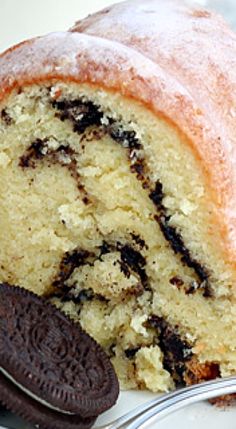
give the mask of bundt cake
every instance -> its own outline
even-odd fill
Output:
[[[167,391],[179,383],[190,383],[236,373],[236,211],[236,36],[218,15],[174,0],[130,0],[110,7],[79,22],[68,32],[55,33],[24,42],[6,51],[0,57],[0,282],[19,285],[46,297],[75,319],[104,347],[113,362],[122,387]]]

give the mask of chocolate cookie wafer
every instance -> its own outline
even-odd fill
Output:
[[[91,428],[97,417],[83,418],[81,416],[77,415],[64,414],[51,409],[45,406],[25,393],[0,373],[0,381],[1,397],[4,397],[4,402],[8,408],[16,414],[30,423],[37,424],[38,428],[43,429],[87,429]]]
[[[18,287],[0,284],[0,400],[9,408],[31,422],[38,424],[40,428],[59,429],[63,427],[69,428],[83,429],[91,427],[97,416],[112,406],[116,401],[119,391],[117,379],[110,361],[99,345],[87,334],[81,329],[80,325],[73,322],[53,306],[47,303],[45,299],[37,297],[36,295]]]

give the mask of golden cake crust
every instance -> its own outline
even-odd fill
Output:
[[[133,98],[144,104],[157,115],[163,117],[178,129],[186,143],[191,146],[208,183],[208,190],[215,205],[212,221],[216,229],[221,232],[222,240],[221,247],[226,259],[234,265],[236,254],[236,173],[234,166],[236,158],[234,124],[236,97],[236,76],[234,76],[234,64],[236,56],[236,37],[218,16],[202,11],[181,7],[177,1],[128,2],[111,8],[77,25],[73,30],[86,32],[92,34],[58,33],[27,41],[10,49],[0,56],[0,102],[12,91],[24,85],[57,80],[88,83],[97,87],[119,92],[127,97]],[[108,28],[113,29],[108,37]],[[101,37],[93,36],[94,31]],[[140,25],[142,18],[144,23]]]

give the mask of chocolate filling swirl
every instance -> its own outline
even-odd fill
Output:
[[[168,242],[175,253],[181,256],[180,260],[183,264],[194,270],[196,275],[199,280],[194,287],[188,289],[188,293],[193,293],[198,289],[203,290],[203,296],[208,297],[213,296],[209,281],[210,273],[204,266],[191,255],[191,253],[184,243],[183,239],[174,226],[170,224],[170,217],[163,203],[164,196],[164,190],[161,182],[157,181],[154,187],[149,178],[148,173],[148,169],[143,154],[143,146],[140,140],[138,139],[134,130],[124,129],[123,125],[118,121],[104,115],[100,107],[90,101],[84,101],[81,99],[74,100],[67,100],[53,101],[52,105],[55,110],[55,116],[62,121],[68,120],[72,123],[74,132],[82,135],[88,128],[99,128],[98,139],[102,134],[107,134],[125,150],[130,164],[130,171],[134,174],[141,183],[143,188],[147,189],[149,197],[156,209],[157,213],[154,218],[159,224],[162,234]],[[50,149],[47,139],[36,139],[29,147],[20,159],[19,164],[22,168],[36,168],[36,162],[45,158],[54,163],[59,163],[70,170],[72,176],[77,180],[78,187],[83,194],[83,199],[84,203],[88,204],[90,199],[81,181],[78,171],[75,151],[68,146],[60,145],[55,149]],[[144,261],[139,256],[126,245],[121,251],[122,268],[124,272],[128,273],[127,266],[136,271],[145,287],[147,287],[147,275],[143,269]]]

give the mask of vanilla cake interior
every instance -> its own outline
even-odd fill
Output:
[[[117,94],[90,86],[55,81],[44,85],[36,85],[13,92],[0,108],[0,262],[0,281],[22,286],[48,298],[76,320],[103,346],[111,358],[123,388],[140,388],[155,391],[167,391],[179,383],[187,383],[234,373],[236,369],[236,323],[236,301],[231,288],[235,281],[233,269],[222,257],[220,232],[215,230],[212,223],[213,205],[201,165],[182,135],[164,118],[159,118],[141,104]]]

